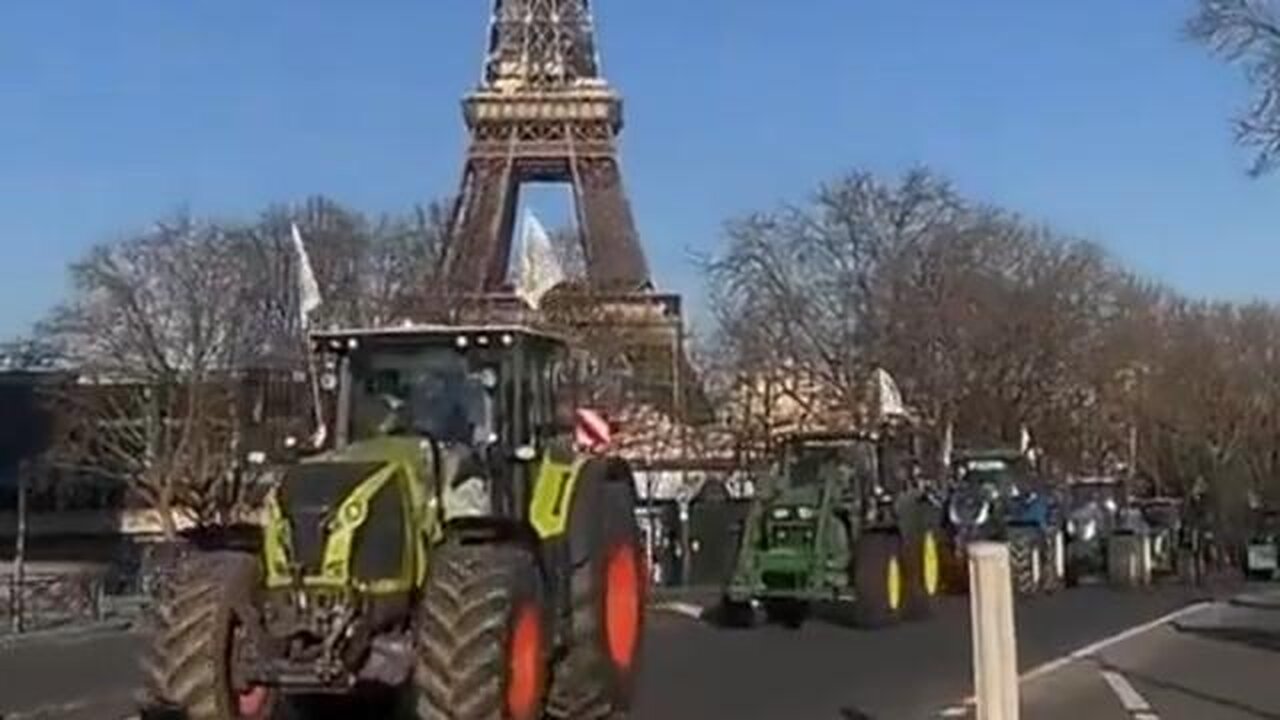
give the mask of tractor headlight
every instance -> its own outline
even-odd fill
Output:
[[[797,515],[800,520],[811,520],[816,516],[816,512],[814,508],[805,506],[797,507]]]
[[[790,518],[791,514],[791,509],[787,507],[776,507],[771,511],[770,516],[773,520],[786,520]]]
[[[1067,532],[1073,538],[1085,542],[1089,542],[1097,536],[1098,526],[1097,520],[1092,518],[1083,521],[1069,520],[1067,524]]]

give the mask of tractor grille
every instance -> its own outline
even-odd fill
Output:
[[[331,463],[304,463],[290,469],[281,487],[279,498],[282,512],[290,524],[292,539],[292,560],[301,566],[304,575],[319,575],[323,560],[324,550],[328,537],[327,524],[344,500],[365,480],[386,466],[378,462],[354,463],[335,462]],[[370,500],[368,517],[353,539],[351,576],[361,580],[371,580],[399,577],[404,543],[402,502],[399,482],[393,478]]]

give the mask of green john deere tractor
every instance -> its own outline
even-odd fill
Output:
[[[852,604],[856,623],[872,627],[930,614],[939,585],[938,507],[921,488],[912,487],[910,452],[896,437],[848,433],[810,434],[788,437],[758,491],[743,527],[736,566],[722,599],[723,620],[732,625],[750,624],[759,605],[769,620],[795,627],[802,623],[816,603]]]
[[[316,334],[313,341],[336,377],[336,410],[329,447],[290,464],[266,497],[262,523],[203,538],[157,604],[155,634],[144,666],[152,703],[180,710],[193,720],[257,719],[294,714],[318,695],[358,696],[366,687],[387,691],[405,717],[511,720],[620,717],[629,708],[643,631],[646,583],[634,511],[634,484],[629,466],[617,458],[573,454],[568,345],[556,336],[519,327],[422,326]]]

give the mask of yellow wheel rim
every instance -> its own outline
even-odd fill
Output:
[[[899,561],[896,556],[891,556],[888,563],[887,572],[887,596],[889,608],[895,612],[900,608],[902,599],[902,581]]]
[[[940,566],[937,542],[934,535],[931,531],[926,531],[923,540],[923,582],[925,591],[928,596],[933,596],[937,594],[940,582]]]

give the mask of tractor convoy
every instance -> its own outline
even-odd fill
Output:
[[[287,716],[314,701],[382,693],[403,717],[499,720],[622,718],[630,707],[642,645],[648,580],[637,523],[635,481],[626,461],[573,444],[576,362],[566,339],[528,327],[494,326],[417,326],[318,333],[311,338],[335,401],[310,453],[295,452],[262,502],[260,522],[190,536],[185,556],[155,604],[151,645],[144,664],[150,705],[175,709],[191,720],[258,720]],[[1130,500],[1120,479],[1102,477],[1053,482],[1034,453],[1003,448],[956,452],[941,482],[922,473],[919,430],[914,423],[883,422],[873,431],[794,432],[778,442],[740,530],[736,562],[723,589],[722,614],[728,624],[752,625],[759,609],[769,621],[797,627],[820,608],[844,609],[851,621],[870,628],[929,616],[939,592],[964,590],[966,545],[977,540],[1007,541],[1018,594],[1048,593],[1099,574],[1120,585],[1139,585],[1182,567],[1182,512],[1173,499]],[[1263,515],[1250,554],[1256,569],[1275,572],[1275,516]]]
[[[1123,478],[1112,476],[1065,478],[1051,475],[1038,452],[1030,448],[967,449],[951,453],[942,482],[924,479],[916,428],[886,425],[873,432],[798,432],[779,439],[768,468],[757,480],[755,497],[740,529],[737,559],[724,588],[718,615],[725,624],[740,626],[754,623],[761,611],[766,620],[796,627],[820,607],[850,608],[847,619],[871,627],[929,616],[938,593],[968,591],[967,547],[975,541],[996,541],[1008,544],[1014,592],[1023,596],[1048,594],[1085,582],[1104,582],[1119,587],[1145,586],[1159,577],[1184,574],[1190,550],[1180,500],[1159,497],[1142,499],[1131,498]],[[1276,525],[1265,525],[1250,551],[1260,572],[1275,571]]]
[[[422,327],[322,333],[312,339],[335,372],[338,399],[326,449],[294,462],[264,500],[264,522],[199,538],[155,609],[155,631],[144,669],[152,704],[176,709],[192,720],[264,719],[303,705],[314,696],[351,696],[371,688],[389,691],[405,717],[521,720],[616,717],[628,709],[642,643],[646,581],[635,516],[634,484],[628,464],[610,456],[576,454],[572,442],[571,362],[562,338],[521,327]]]

